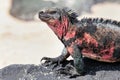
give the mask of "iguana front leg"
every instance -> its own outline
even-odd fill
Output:
[[[44,57],[40,60],[43,61],[41,60],[45,60],[48,66],[53,65],[51,64],[56,64],[57,65],[61,62],[67,59],[70,55],[67,50],[68,49],[64,48],[61,55],[55,58]]]
[[[84,75],[85,74],[85,70],[84,67],[85,69],[84,64],[82,53],[81,54],[82,49],[80,49],[80,47],[76,45],[72,45],[68,47],[67,48],[67,49],[70,54],[73,58],[73,64],[75,65],[71,66],[73,65],[68,65],[65,67],[61,68],[57,71],[59,71],[59,73],[67,75],[70,75],[70,78],[75,77],[80,75]]]

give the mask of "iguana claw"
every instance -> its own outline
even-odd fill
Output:
[[[57,67],[60,63],[60,62],[59,58],[54,58],[44,57],[40,60],[42,61],[45,60],[45,64],[44,62],[45,66],[50,66],[54,64],[53,68]]]

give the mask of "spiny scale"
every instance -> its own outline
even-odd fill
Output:
[[[98,18],[84,18],[80,20],[80,22],[84,22],[82,23],[87,22],[98,23],[102,23],[106,24],[115,25],[119,27],[120,27],[120,22],[119,22],[115,20],[108,19]]]

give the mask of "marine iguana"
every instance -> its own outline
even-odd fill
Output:
[[[74,61],[74,66],[77,72],[78,73],[82,75],[85,71],[85,67],[83,59],[83,57],[87,57],[95,60],[100,61],[112,63],[115,62],[120,61],[120,22],[118,22],[114,20],[99,18],[84,18],[80,20],[77,19],[78,15],[75,12],[68,8],[64,8],[60,9],[58,8],[54,8],[52,9],[48,9],[44,11],[40,11],[39,14],[39,18],[44,22],[48,24],[48,26],[52,29],[59,39],[64,45],[64,48],[61,55],[55,58],[44,57],[40,60],[46,60],[50,66],[52,63],[57,63],[61,62],[65,60],[70,56],[72,56]],[[50,62],[51,64],[49,64]]]

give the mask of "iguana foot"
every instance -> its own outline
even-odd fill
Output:
[[[45,64],[45,66],[50,66],[53,65],[53,68],[57,67],[58,65],[60,65],[60,62],[64,61],[61,59],[61,57],[56,57],[56,58],[49,58],[49,57],[44,57],[41,59],[41,61],[45,60],[45,63],[44,64]],[[54,65],[53,64],[54,64]]]
[[[68,52],[66,48],[64,48],[61,55],[55,58],[44,57],[40,60],[43,61],[41,60],[45,60],[45,66],[52,66],[50,65],[54,66],[53,68],[57,67],[59,65],[60,67],[60,63],[64,61],[68,58],[70,54]],[[55,65],[53,65],[53,64],[54,64]]]

